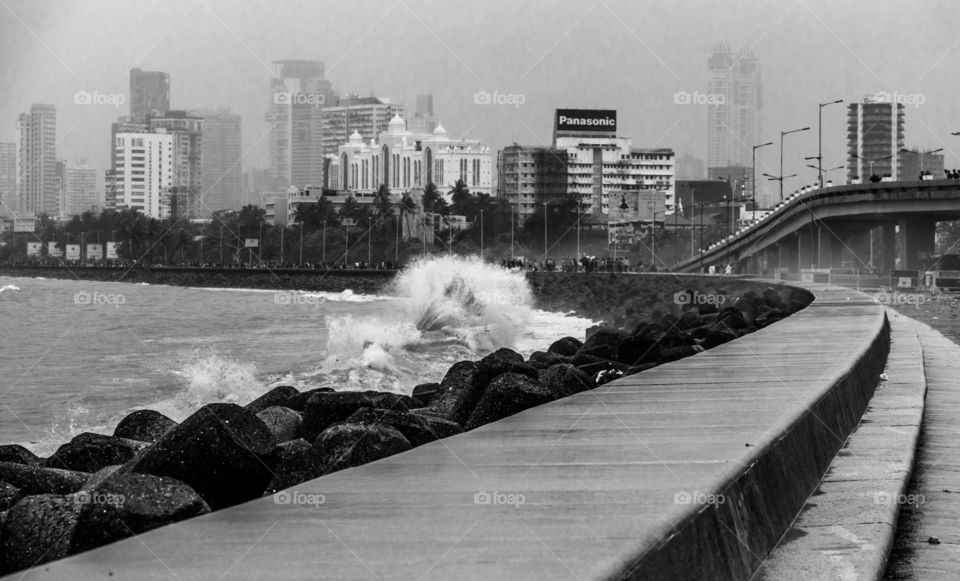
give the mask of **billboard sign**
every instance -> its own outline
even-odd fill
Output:
[[[116,250],[116,242],[106,242],[105,249],[106,247],[106,258],[112,260],[118,258]]]
[[[80,260],[80,244],[66,244],[66,256],[67,260]]]
[[[91,243],[86,245],[86,259],[101,260],[103,257],[103,245],[98,243]]]
[[[579,134],[586,133],[615,134],[617,127],[617,110],[577,109],[557,109],[555,119],[555,134],[572,133]]]
[[[36,222],[34,214],[31,212],[15,212],[13,214],[13,230],[15,233],[20,232],[35,232],[35,226]]]
[[[51,241],[47,243],[47,256],[54,258],[59,258],[63,256],[63,251],[58,247],[56,242]]]
[[[249,248],[258,248],[259,246],[259,239],[246,238],[244,247]]]
[[[41,252],[42,242],[27,242],[26,251],[27,256],[39,256]]]

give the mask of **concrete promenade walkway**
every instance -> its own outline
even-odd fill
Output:
[[[889,345],[883,308],[864,295],[847,289],[818,289],[810,307],[770,327],[704,353],[648,371],[374,463],[332,474],[297,486],[278,498],[265,498],[157,530],[16,575],[20,579],[85,579],[192,580],[239,579],[432,580],[743,579],[756,569],[810,495],[869,401]]]
[[[905,503],[902,507],[896,540],[885,578],[892,580],[960,580],[960,346],[923,323],[913,321],[922,347],[927,386],[927,397],[913,478],[907,491],[907,498],[922,499],[922,502]]]

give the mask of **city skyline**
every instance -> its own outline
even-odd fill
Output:
[[[763,61],[764,77],[763,141],[774,139],[779,131],[816,124],[818,102],[841,98],[850,103],[880,92],[908,101],[906,146],[944,149],[946,166],[960,166],[960,146],[949,141],[960,106],[954,103],[947,67],[957,42],[947,22],[922,18],[948,6],[942,2],[923,3],[921,11],[904,11],[901,4],[878,2],[870,28],[863,26],[856,6],[823,2],[773,2],[764,4],[693,2],[683,6],[653,5],[642,11],[628,3],[604,1],[563,10],[564,3],[536,2],[515,11],[517,16],[502,23],[495,6],[462,11],[436,2],[369,2],[362,8],[283,3],[275,9],[253,2],[242,14],[217,1],[202,4],[102,3],[85,12],[71,4],[39,5],[15,0],[0,20],[0,29],[15,49],[0,56],[8,97],[0,107],[0,118],[10,119],[34,103],[52,102],[58,110],[58,156],[67,159],[86,158],[93,168],[109,168],[105,127],[129,110],[129,71],[133,68],[170,73],[170,107],[177,109],[229,107],[243,117],[243,167],[268,168],[267,92],[275,59],[323,60],[327,77],[340,92],[384,96],[413,110],[417,94],[434,93],[436,117],[455,136],[472,135],[498,150],[514,142],[546,145],[550,139],[550,112],[559,107],[611,108],[620,111],[621,135],[650,147],[666,146],[706,160],[706,105],[676,103],[676,94],[709,91],[704,60],[719,41],[750,49]],[[824,110],[824,167],[845,163],[845,120],[841,107]],[[787,191],[816,180],[816,172],[805,167],[800,158],[817,154],[816,130],[792,138],[786,172],[801,174],[786,184]],[[880,41],[922,20],[927,42],[917,47]],[[106,41],[75,51],[71,42],[84,26],[104,26]],[[778,173],[776,146],[758,152],[759,173]],[[476,32],[494,21],[506,29],[500,38],[519,40],[494,43]],[[10,122],[0,126],[0,141],[15,141],[17,136]],[[83,91],[95,96],[92,104],[74,104],[74,94]],[[326,16],[318,26],[308,17],[321,9]],[[679,36],[669,32],[680,27],[698,33]],[[357,18],[361,11],[379,15],[375,20]],[[109,97],[124,94],[127,102],[117,105]],[[112,22],[138,23],[134,28]]]

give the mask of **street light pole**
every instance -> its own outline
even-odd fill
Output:
[[[548,224],[547,207],[549,202],[541,202],[544,207],[544,255],[543,259],[545,265],[546,263],[548,247]]]
[[[936,150],[924,152],[918,151],[914,151],[904,148],[900,150],[903,153],[910,153],[918,156],[919,160],[920,167],[920,171],[921,177],[923,174],[923,160],[925,155],[931,155],[943,151],[943,148],[936,149]]]
[[[809,130],[810,126],[802,128],[788,131],[781,131],[780,138],[780,177],[779,192],[781,203],[783,200],[783,180],[784,176],[783,167],[783,149],[784,137],[790,134]]]
[[[480,249],[481,261],[485,260],[484,259],[484,236],[483,209],[480,209]]]
[[[325,229],[326,225],[326,220],[322,220],[322,263],[326,269],[325,253],[326,239]]]
[[[819,189],[823,189],[824,186],[823,181],[822,156],[822,111],[825,106],[842,103],[844,101],[840,99],[834,101],[818,104],[818,153],[817,160],[818,158],[819,180]]]
[[[756,194],[756,154],[758,149],[767,146],[773,145],[773,142],[767,142],[762,144],[752,146],[753,150],[752,155],[752,200],[754,204],[754,213],[757,209]]]

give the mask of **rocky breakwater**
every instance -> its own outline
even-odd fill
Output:
[[[454,363],[440,382],[417,385],[409,395],[373,391],[320,388],[302,392],[290,386],[275,387],[244,407],[230,403],[207,404],[179,424],[155,411],[137,410],[120,421],[112,435],[80,434],[44,459],[17,445],[0,446],[0,574],[7,574],[64,557],[168,524],[273,494],[277,503],[284,489],[333,472],[357,466],[456,435],[529,409],[717,346],[786,317],[809,303],[809,294],[792,288],[759,288],[736,296],[719,290],[713,300],[701,300],[693,287],[641,298],[618,314],[619,324],[593,327],[584,339],[564,337],[526,359],[512,349],[499,349],[479,359]]]

